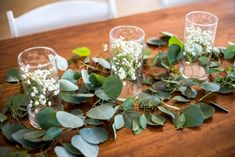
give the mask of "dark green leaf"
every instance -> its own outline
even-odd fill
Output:
[[[103,122],[97,119],[90,118],[86,118],[85,121],[86,124],[94,125],[95,126],[104,124],[103,123]]]
[[[87,94],[89,95],[85,94],[86,95],[82,94],[84,95],[78,94],[73,94],[62,92],[60,93],[62,100],[64,100],[66,102],[74,104],[80,104],[82,102],[86,102],[88,99],[89,98],[93,96],[94,95]]]
[[[6,82],[17,82],[21,80],[20,74],[18,69],[11,68],[13,69],[9,69],[6,73]]]
[[[152,122],[156,124],[157,125],[164,125],[165,121],[165,118],[161,116],[156,114],[152,114],[151,117]]]
[[[125,110],[132,109],[134,102],[135,101],[131,98],[129,98],[125,99],[125,100],[122,105],[122,106],[124,109]]]
[[[152,95],[144,92],[139,96],[139,100],[141,104],[141,105],[148,106],[158,106],[160,104],[161,100],[160,101],[159,96],[155,95]]]
[[[56,112],[51,108],[46,108],[42,110],[37,114],[36,113],[36,118],[39,125],[42,129],[49,129],[51,127],[59,127],[60,125],[57,120],[56,117]]]
[[[62,143],[63,147],[70,153],[74,155],[81,155],[81,152],[72,145],[73,144],[67,143]]]
[[[167,44],[165,41],[154,37],[151,37],[153,38],[149,38],[147,41],[147,44],[153,46],[163,46]]]
[[[132,128],[132,123],[134,122],[131,122],[135,119],[138,119],[139,118],[139,114],[136,112],[131,111],[128,111],[124,112],[123,116],[125,124],[125,127],[128,128]]]
[[[209,60],[209,58],[205,56],[201,56],[200,58],[199,56],[199,61],[202,66],[203,64],[203,66],[208,64]]]
[[[173,36],[169,39],[168,46],[174,45],[172,44],[178,45],[181,49],[182,52],[184,50],[184,46],[182,42],[175,36]]]
[[[107,77],[103,84],[103,89],[105,93],[110,99],[115,100],[116,100],[116,99],[120,94],[122,90],[123,85],[121,80],[116,76],[110,75],[111,76]]]
[[[60,146],[56,146],[54,149],[55,152],[57,157],[75,157],[75,156],[71,154],[64,148]]]
[[[164,107],[160,106],[158,106],[158,109],[162,112],[168,115],[172,118],[175,119],[175,116],[173,112]]]
[[[98,144],[102,143],[108,139],[108,133],[104,128],[98,127],[95,127],[91,128],[82,128],[80,131],[80,136],[87,142],[91,144]]]
[[[172,64],[174,64],[178,59],[179,53],[180,55],[181,50],[180,46],[175,44],[174,44],[170,45],[170,46],[167,53],[168,61]]]
[[[212,68],[208,70],[209,75],[210,74],[219,72],[223,72],[225,70],[221,68]]]
[[[0,113],[0,123],[2,123],[7,120],[7,116],[2,113]]]
[[[224,54],[224,58],[226,59],[230,59],[234,57],[235,55],[235,45],[231,45],[227,47],[223,53]]]
[[[2,133],[8,140],[12,141],[13,139],[12,138],[12,134],[20,130],[21,129],[25,128],[24,127],[23,125],[15,123],[16,124],[8,124],[10,123],[7,124],[2,127]]]
[[[190,101],[185,98],[181,96],[176,96],[172,99],[179,102],[188,102]]]
[[[201,110],[198,105],[192,105],[182,110],[182,114],[183,112],[185,116],[185,127],[191,127],[200,126],[203,122],[204,119],[203,114]]]
[[[43,137],[43,141],[50,141],[61,135],[62,133],[63,128],[53,127],[49,128],[46,132],[46,133]]]
[[[184,113],[181,114],[176,116],[176,119],[173,119],[173,122],[177,130],[178,129],[183,128],[183,127],[185,123],[185,117]]]
[[[103,81],[104,82],[106,78],[98,74],[93,73],[89,76],[91,77],[89,78],[91,83],[97,85],[103,85]]]
[[[44,130],[31,130],[33,131],[24,134],[24,139],[32,142],[38,142],[42,140],[40,138],[47,132]]]

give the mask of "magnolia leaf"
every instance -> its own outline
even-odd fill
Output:
[[[165,118],[160,115],[154,114],[152,114],[151,117],[152,122],[158,125],[164,125],[165,121]]]
[[[188,102],[190,101],[185,98],[181,96],[176,96],[172,99],[179,102]]]
[[[74,78],[75,73],[74,70],[70,69],[67,69],[62,76],[61,79],[70,81],[71,82],[74,84],[76,84],[77,80],[76,82],[77,79]]]
[[[72,50],[72,53],[79,56],[84,57],[90,56],[91,52],[89,48],[85,47],[80,47],[82,48],[76,48]]]
[[[125,123],[122,115],[118,114],[119,115],[115,115],[114,119],[114,123],[115,129],[119,129],[123,127],[124,127]]]
[[[104,128],[98,127],[95,127],[91,128],[82,128],[80,131],[80,136],[87,142],[91,144],[98,144],[102,143],[108,139],[108,133]]]
[[[21,79],[20,74],[18,69],[13,68],[8,70],[7,69],[6,76],[6,82],[19,82]]]
[[[183,44],[176,36],[172,36],[169,40],[168,45],[169,47],[174,44],[179,46],[181,49],[182,52],[184,49],[184,45]]]
[[[220,90],[220,85],[216,83],[210,82],[204,82],[200,84],[200,87],[205,90],[215,92]]]
[[[115,113],[115,111],[112,106],[103,104],[101,105],[100,105],[90,109],[87,113],[87,116],[94,119],[104,120],[108,120],[112,118]]]
[[[182,114],[183,112],[185,116],[185,125],[183,126],[187,127],[191,127],[200,126],[203,122],[204,118],[203,113],[199,107],[198,105],[192,105],[182,110]]]
[[[44,140],[42,141],[50,141],[61,135],[62,133],[63,128],[53,127],[52,127],[47,130],[45,135],[44,135],[42,139]]]
[[[19,130],[13,134],[12,133],[12,138],[17,142],[22,145],[23,145],[24,148],[31,149],[35,148],[39,145],[36,143],[34,143],[24,139],[24,135],[27,133],[31,132],[31,130],[29,129],[23,129]]]
[[[202,102],[196,104],[194,105],[199,105],[200,108],[203,114],[204,119],[208,119],[208,118],[212,117],[212,116],[215,112],[215,108],[206,104]]]
[[[168,61],[172,64],[174,64],[178,59],[179,53],[180,55],[181,50],[180,46],[175,44],[174,44],[170,45],[170,46],[167,53]]]
[[[173,122],[177,130],[178,129],[183,128],[183,127],[185,123],[185,117],[184,113],[183,113],[179,115],[178,114],[174,120],[173,118]]]
[[[60,81],[59,79],[60,86],[60,90],[63,91],[74,91],[78,90],[78,86],[77,86],[73,83],[67,80],[63,79],[61,79]]]
[[[103,81],[104,82],[106,78],[98,74],[93,73],[91,74],[89,79],[91,80],[89,81],[93,83],[91,84],[99,85],[103,85]]]
[[[112,75],[110,75],[110,76],[106,78],[103,84],[103,89],[105,93],[110,99],[115,100],[116,100],[116,99],[120,94],[122,90],[123,84],[121,80],[116,76]]]
[[[24,126],[20,124],[15,123],[17,124],[10,124],[8,123],[2,127],[2,133],[4,136],[6,138],[10,141],[14,140],[12,138],[12,134],[18,131],[19,130],[24,128]]]
[[[42,129],[49,129],[51,127],[59,127],[60,125],[57,120],[56,117],[56,113],[53,109],[48,107],[49,108],[46,108],[42,110],[37,114],[36,113],[36,118],[39,125]]]
[[[140,123],[141,128],[142,126],[142,129],[146,129],[147,125],[147,120],[144,114],[143,113],[140,117],[139,121]]]
[[[164,40],[153,37],[152,37],[147,40],[147,44],[153,46],[163,46],[167,44],[165,40],[164,42]]]
[[[175,119],[175,114],[171,111],[164,107],[160,106],[158,106],[158,109],[162,112],[168,115],[172,118]]]
[[[99,88],[95,90],[95,95],[99,98],[106,101],[110,100],[110,99],[105,93],[102,88]]]
[[[2,113],[0,113],[0,123],[2,123],[7,120],[7,116]]]
[[[234,57],[235,55],[235,45],[229,45],[225,50],[223,53],[224,54],[224,58],[226,59],[230,59]]]
[[[56,55],[56,64],[58,69],[62,71],[66,71],[66,70],[68,67],[68,63],[66,59],[58,55]]]
[[[63,111],[59,111],[56,113],[56,117],[58,121],[63,127],[68,128],[78,128],[84,125],[84,124],[83,120],[79,117],[67,112]]]
[[[54,149],[55,153],[56,153],[57,157],[75,157],[75,156],[69,153],[65,148],[60,146],[56,146]]]
[[[98,58],[94,57],[92,59],[94,62],[99,64],[103,67],[107,69],[111,69],[109,68],[111,67],[109,62],[102,58]]]
[[[74,155],[81,155],[81,152],[77,149],[70,143],[62,143],[63,147],[70,153]]]
[[[98,156],[99,150],[99,149],[98,145],[91,144],[87,142],[79,135],[74,135],[76,136],[73,136],[71,141],[72,145],[80,151],[84,156],[89,157],[94,157]]]

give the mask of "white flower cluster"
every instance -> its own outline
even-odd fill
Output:
[[[116,56],[114,58],[113,56],[112,65],[112,69],[115,75],[116,74],[120,79],[131,78],[132,80],[136,80],[137,79],[136,75],[136,71],[141,65],[141,59],[142,55],[143,45],[140,44],[133,41],[123,41],[122,39],[118,39],[114,41],[113,40],[112,46],[111,48],[116,52]]]
[[[51,101],[49,101],[51,97],[58,95],[60,91],[59,86],[59,84],[56,78],[53,78],[53,75],[57,72],[55,68],[52,68],[48,70],[46,69],[39,69],[30,71],[30,67],[28,64],[27,66],[21,67],[22,74],[22,78],[25,83],[26,89],[31,99],[29,106],[31,109],[31,107],[35,107],[39,105],[42,105],[47,106],[45,105],[51,106]]]
[[[208,30],[202,30],[200,27],[196,27],[192,25],[190,25],[190,26],[186,28],[185,41],[185,53],[188,53],[194,56],[199,56],[203,53],[211,53],[212,49],[213,42],[214,38],[214,35],[212,31]],[[202,51],[198,51],[198,46],[201,50]]]

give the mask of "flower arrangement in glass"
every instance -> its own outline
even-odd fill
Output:
[[[27,108],[30,122],[33,127],[40,128],[38,124],[37,125],[36,114],[41,110],[49,106],[59,111],[62,107],[61,100],[59,97],[60,90],[59,85],[57,68],[55,62],[56,57],[56,53],[53,49],[46,47],[34,47],[25,50],[19,54],[18,58],[18,62],[20,67],[20,71],[23,83],[24,90],[30,98],[30,102]]]
[[[207,69],[209,66],[213,48],[213,44],[215,39],[216,32],[218,20],[218,18],[214,15],[208,12],[198,11],[192,11],[194,12],[189,12],[186,16],[185,26],[184,39],[184,44],[185,48],[183,53],[184,59],[181,65],[181,71],[184,77],[189,78],[194,78],[200,80],[205,80],[208,78]]]
[[[112,74],[117,75],[123,82],[123,88],[121,93],[119,97],[119,100],[124,100],[129,97],[132,96],[134,97],[139,95],[141,93],[142,89],[141,85],[142,79],[142,66],[143,60],[144,40],[145,33],[141,28],[134,26],[126,25],[122,25],[124,26],[118,26],[114,28],[110,31],[110,49],[111,47],[110,54],[111,58],[110,58]]]

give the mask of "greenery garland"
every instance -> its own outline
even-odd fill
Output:
[[[214,113],[216,108],[225,112],[229,112],[226,109],[211,101],[206,101],[207,96],[213,93],[232,93],[235,89],[235,72],[234,67],[230,65],[225,68],[220,67],[223,61],[234,58],[235,54],[235,46],[231,44],[226,48],[213,48],[212,61],[207,72],[210,74],[210,82],[183,78],[179,72],[177,66],[180,56],[183,52],[184,46],[182,42],[173,34],[166,32],[161,32],[161,38],[151,38],[147,41],[148,45],[160,47],[169,46],[166,52],[160,52],[152,58],[150,56],[150,50],[146,49],[144,55],[144,67],[160,67],[166,70],[162,74],[144,75],[143,82],[145,90],[138,99],[131,97],[122,102],[118,102],[117,99],[122,89],[122,81],[117,77],[113,75],[109,75],[110,66],[108,61],[102,58],[93,58],[90,62],[90,50],[84,47],[72,50],[74,55],[68,62],[73,69],[67,69],[61,78],[60,85],[60,95],[63,101],[72,104],[77,104],[72,111],[56,111],[49,107],[42,110],[37,114],[38,123],[42,129],[40,130],[25,127],[20,121],[27,113],[26,107],[29,103],[29,99],[26,94],[20,93],[10,96],[7,100],[0,114],[0,120],[1,132],[7,140],[17,145],[18,151],[13,151],[7,147],[0,147],[0,156],[4,157],[15,156],[23,157],[32,155],[45,156],[49,150],[53,149],[58,157],[71,157],[81,155],[92,157],[98,155],[99,151],[99,144],[105,142],[109,137],[117,138],[117,131],[123,127],[132,129],[134,134],[139,134],[149,126],[164,126],[166,119],[170,119],[178,130],[187,127],[196,127],[201,125],[206,119],[211,118]],[[6,82],[13,86],[18,85],[21,89],[21,79],[17,69],[11,69],[7,71]],[[63,132],[73,131],[77,132],[71,139],[71,143],[64,143],[60,138]],[[93,105],[84,113],[80,108],[84,103]],[[197,89],[202,89],[199,91],[206,94],[200,98]],[[113,131],[110,135],[105,127],[111,127]],[[12,118],[8,116],[10,115],[15,119],[12,124]],[[171,104],[167,102],[175,102]]]

